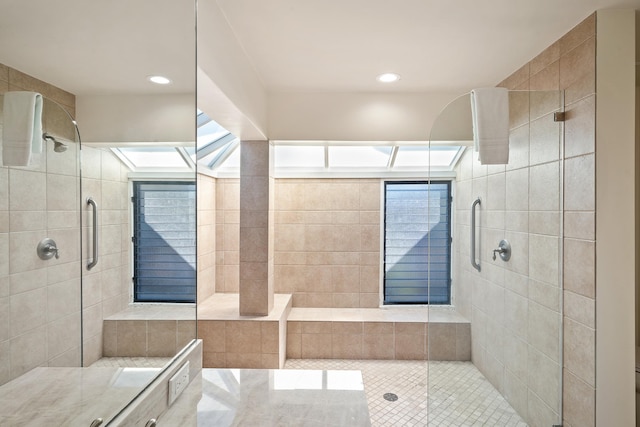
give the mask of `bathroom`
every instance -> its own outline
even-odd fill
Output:
[[[613,410],[620,402],[607,402],[607,387],[631,387],[632,380],[615,371],[616,366],[626,366],[634,359],[625,352],[609,355],[606,348],[626,348],[618,336],[634,335],[634,327],[627,324],[631,315],[620,307],[635,299],[626,286],[609,293],[599,290],[596,304],[595,284],[628,283],[628,270],[620,258],[606,248],[619,248],[620,237],[628,237],[608,228],[627,220],[619,211],[607,213],[606,206],[628,206],[629,200],[617,200],[615,191],[607,191],[606,182],[618,182],[627,189],[623,167],[612,170],[604,169],[619,159],[601,159],[605,163],[596,165],[596,142],[610,139],[595,134],[595,17],[589,11],[563,30],[559,37],[579,25],[559,42],[519,62],[526,65],[501,83],[510,89],[551,92],[564,89],[563,98],[551,97],[557,108],[565,108],[569,119],[562,124],[552,121],[531,121],[541,133],[550,131],[547,127],[563,128],[563,139],[557,139],[565,148],[564,156],[542,158],[528,168],[526,174],[539,176],[554,187],[529,182],[529,192],[533,196],[523,200],[522,177],[524,167],[473,170],[469,153],[458,161],[454,204],[456,206],[453,282],[475,287],[467,249],[470,202],[479,195],[483,201],[479,218],[480,263],[485,268],[479,274],[489,293],[476,300],[472,289],[466,292],[461,288],[453,290],[457,308],[472,322],[472,361],[519,412],[526,413],[524,407],[547,408],[555,405],[567,425],[596,425],[596,416],[627,417],[634,404],[625,401],[623,410]],[[12,313],[20,317],[7,327],[6,336],[24,336],[24,370],[46,363],[53,366],[43,345],[48,336],[49,319],[43,315],[49,303],[48,291],[74,307],[79,306],[77,290],[81,279],[83,288],[82,309],[68,313],[69,323],[81,315],[84,321],[83,342],[55,352],[55,356],[67,356],[63,363],[81,363],[77,349],[82,347],[82,363],[90,364],[103,354],[104,339],[101,321],[126,307],[130,300],[130,237],[128,214],[128,171],[110,149],[144,142],[160,142],[159,146],[183,146],[195,139],[193,125],[194,83],[147,98],[127,93],[125,89],[108,88],[108,93],[76,94],[75,106],[71,95],[59,89],[42,87],[40,83],[61,81],[54,69],[32,74],[41,81],[25,88],[26,76],[21,82],[4,79],[7,90],[17,89],[38,91],[62,105],[78,120],[82,149],[82,179],[67,179],[71,172],[50,177],[41,170],[27,188],[45,188],[39,195],[23,202],[37,205],[6,207],[5,217],[29,221],[21,212],[33,212],[32,224],[22,223],[17,233],[31,233],[36,240],[34,244],[20,238],[27,234],[12,236],[6,224],[4,234],[6,254],[18,254],[20,249],[31,255],[41,237],[53,237],[60,247],[60,256],[75,255],[67,270],[55,264],[42,263],[32,270],[27,265],[15,271],[22,276],[21,283],[47,283],[47,287],[34,286],[15,292],[27,301]],[[360,238],[360,247],[329,248],[328,251],[359,252],[357,268],[343,257],[339,263],[318,260],[316,265],[328,267],[337,275],[345,274],[348,279],[333,284],[330,277],[322,277],[324,289],[310,289],[303,278],[327,269],[298,267],[293,259],[287,264],[280,258],[285,252],[314,256],[292,245],[300,243],[291,238],[297,228],[321,227],[326,220],[318,217],[308,224],[289,217],[291,222],[275,224],[274,293],[293,293],[294,308],[334,307],[375,307],[379,303],[379,291],[372,283],[380,282],[378,263],[370,261],[380,254],[380,181],[374,177],[329,182],[320,177],[305,179],[304,189],[299,181],[302,178],[275,178],[275,216],[284,220],[283,211],[305,212],[317,210],[312,206],[293,206],[300,193],[321,202],[327,193],[351,195],[358,191],[358,207],[350,197],[334,201],[341,210],[331,211],[332,217],[342,217],[346,224],[355,223],[342,211],[358,213],[358,228],[347,225],[342,228]],[[208,185],[217,198],[197,207],[215,215],[217,223],[198,223],[198,301],[212,293],[236,293],[239,288],[239,201],[237,178],[199,176],[199,193]],[[275,93],[270,98],[269,138],[280,142],[297,132],[296,140],[318,139],[327,141],[370,140],[382,141],[426,140],[438,113],[432,113],[429,125],[419,137],[374,127],[356,138],[355,128],[346,126],[339,132],[325,123],[351,116],[346,93],[324,94]],[[243,141],[265,140],[255,124],[264,123],[264,112],[258,107],[267,102],[256,81],[226,81],[230,85],[221,90],[230,69],[246,70],[243,57],[231,57],[226,65],[215,62],[215,54],[223,53],[223,47],[207,45],[205,33],[223,37],[224,25],[198,26],[199,49],[210,48],[209,54],[199,53],[198,107],[221,122],[237,124]],[[507,353],[523,357],[521,348],[507,348],[507,344],[542,345],[549,352],[564,352],[550,368],[556,372],[557,383],[550,386],[557,394],[536,407],[528,397],[530,392],[508,365]],[[81,264],[91,258],[91,239],[79,245],[71,243],[91,237],[92,213],[84,203],[70,202],[68,209],[54,208],[46,224],[40,225],[50,202],[53,206],[61,202],[57,199],[74,194],[74,200],[101,193],[101,216],[105,248],[96,267],[101,270],[81,273]],[[516,326],[529,329],[534,324],[556,319],[545,327],[555,328],[554,334],[539,336],[535,330],[525,332],[536,344],[521,339],[505,339],[505,343],[491,341],[493,338],[515,333],[512,318],[523,307],[532,307],[525,322]],[[177,7],[172,16],[184,16],[184,33],[172,37],[193,44],[194,9]],[[509,265],[491,259],[491,251],[503,237],[513,243],[513,259]],[[216,22],[223,15],[215,11],[216,6],[199,4],[200,22]],[[235,105],[243,110],[220,111],[222,102],[214,102],[215,96],[203,96],[204,92],[235,97]],[[188,57],[181,61],[190,65],[181,72],[195,76],[194,49],[184,49],[179,53]],[[7,261],[4,281],[6,313],[10,313],[10,262]],[[310,111],[337,109],[325,122],[309,120]],[[511,146],[514,159],[523,158],[524,139],[514,140]],[[440,94],[438,111],[462,93]],[[0,62],[12,68],[5,71],[8,76],[22,76],[15,71],[27,70],[1,58]],[[492,313],[490,300],[504,297],[503,312]],[[416,106],[412,95],[405,94],[395,107]],[[20,370],[5,372],[9,364],[1,364],[6,381],[20,375]],[[526,276],[531,292],[523,296],[518,280]],[[114,21],[122,17],[107,7],[101,13]],[[10,174],[32,175],[14,169],[2,171],[11,186]],[[76,24],[73,14],[61,17],[61,23]],[[120,245],[109,238],[119,234],[126,237]],[[51,146],[48,146],[47,163],[56,158]],[[622,160],[632,158],[619,150],[606,155],[621,155]],[[345,282],[358,281],[358,290],[346,287]],[[503,216],[506,220],[499,224],[485,222]],[[72,327],[60,323],[51,326],[68,331]],[[177,120],[186,127],[171,125],[167,117]],[[100,289],[93,298],[86,287]],[[562,260],[549,269],[548,259]],[[418,105],[415,109],[423,113],[430,106]],[[522,130],[526,122],[514,123],[514,128]],[[553,113],[553,109],[533,118],[534,120]],[[558,295],[561,276],[565,291]],[[513,94],[513,106],[523,95]],[[380,95],[384,99],[392,101],[392,94]],[[153,114],[162,114],[163,120],[154,120]],[[23,192],[23,188],[13,188],[12,194]],[[345,111],[335,108],[335,103],[344,105]],[[571,143],[572,136],[585,145]],[[180,110],[167,113],[169,105]],[[596,240],[595,230],[605,233]],[[325,252],[311,246],[309,252]],[[57,135],[73,141],[74,136]],[[101,176],[94,165],[101,164]],[[603,94],[597,102],[607,102]],[[535,166],[552,164],[556,168]]]

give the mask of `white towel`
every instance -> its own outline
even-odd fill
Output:
[[[38,154],[42,152],[42,95],[34,92],[13,91],[4,93],[3,113],[4,117],[3,124],[2,157],[4,166],[28,166],[33,154]]]
[[[471,103],[475,150],[479,153],[480,164],[507,164],[509,156],[509,111],[508,90],[504,88],[479,88],[471,91]]]

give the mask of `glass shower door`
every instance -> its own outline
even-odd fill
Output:
[[[26,148],[31,154],[11,155],[7,147],[2,151],[3,159],[0,168],[0,222],[3,229],[0,237],[0,277],[0,286],[4,291],[0,297],[0,398],[1,404],[0,424],[24,424],[35,421],[38,417],[23,408],[28,407],[38,408],[44,401],[52,381],[60,378],[71,393],[75,383],[64,379],[67,370],[50,371],[50,367],[75,369],[82,364],[82,322],[80,249],[80,211],[78,200],[80,191],[79,168],[79,146],[76,128],[68,111],[73,111],[73,100],[68,93],[53,90],[42,82],[37,86],[26,76],[20,91],[13,90],[0,95],[0,106],[12,104],[13,111],[22,111],[16,97],[33,96],[36,100],[41,97],[41,130],[35,129],[34,141]],[[0,109],[0,117],[3,129],[2,143],[19,129],[24,118]],[[36,95],[37,90],[53,97]],[[34,123],[40,121],[35,113]]]
[[[563,94],[558,91],[509,91],[509,155],[507,164],[482,165],[472,144],[471,102],[469,93],[455,100],[437,118],[430,136],[430,147],[462,140],[468,146],[456,165],[453,183],[453,223],[451,229],[451,305],[430,305],[428,331],[428,371],[429,425],[437,425],[442,419],[457,425],[484,423],[492,425],[552,425],[562,423],[562,273],[564,128],[555,113],[563,111]],[[429,211],[436,211],[440,207],[430,204]]]

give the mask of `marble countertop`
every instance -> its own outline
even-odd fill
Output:
[[[249,369],[203,369],[201,375],[194,379],[190,386],[179,398],[169,411],[159,419],[158,426],[294,426],[371,426],[361,372],[340,370],[271,370]]]
[[[134,398],[153,378],[161,368],[67,368],[39,367],[0,387],[0,426],[89,426],[94,419],[101,418],[107,421],[116,414]]]

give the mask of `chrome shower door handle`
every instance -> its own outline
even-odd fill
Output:
[[[98,208],[96,203],[91,196],[87,200],[87,204],[92,206],[93,210],[92,220],[93,222],[92,227],[93,235],[92,250],[93,254],[93,258],[91,262],[87,265],[87,269],[90,270],[98,263],[98,218],[97,214]]]
[[[470,258],[472,266],[479,272],[481,271],[480,265],[476,261],[476,256],[475,252],[476,244],[476,207],[481,204],[481,199],[478,197],[473,203],[471,209],[471,226],[470,249]]]

